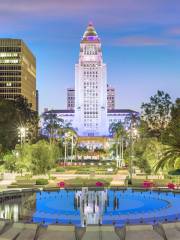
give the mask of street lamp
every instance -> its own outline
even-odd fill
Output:
[[[67,160],[67,154],[68,150],[67,152],[68,148],[67,150],[67,143],[68,145],[67,139],[69,136],[69,134],[67,133],[65,133],[64,138],[64,144],[65,148],[64,155],[64,166]]]
[[[28,132],[28,128],[22,127],[18,127],[18,142],[20,142],[21,146],[27,141],[25,140],[29,140],[27,138]]]
[[[131,152],[130,160],[129,169],[130,181],[132,181],[133,167],[134,150],[134,141],[138,136],[138,131],[135,127],[131,127],[130,132],[130,154]]]

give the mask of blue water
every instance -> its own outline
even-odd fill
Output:
[[[180,195],[175,195],[171,193],[165,194],[167,193],[147,192],[134,192],[130,190],[122,191],[107,190],[99,191],[87,191],[86,189],[81,191],[70,191],[62,190],[55,192],[38,192],[36,195],[36,207],[32,218],[34,222],[40,222],[46,224],[56,223],[69,224],[73,224],[83,226],[89,224],[123,224],[127,222],[137,223],[140,222],[149,222],[164,221],[176,219],[180,216]]]

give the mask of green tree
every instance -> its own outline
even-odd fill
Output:
[[[154,172],[154,167],[161,157],[164,150],[164,145],[156,138],[138,138],[137,141],[134,142],[133,153],[133,166],[134,166],[138,167],[141,171],[146,173],[149,174],[149,173]],[[131,150],[130,146],[128,146],[125,152],[125,157],[127,162],[129,162],[130,155]]]
[[[17,142],[17,133],[18,117],[16,109],[12,101],[8,101],[3,99],[0,99],[0,143],[2,147],[2,151],[4,152],[8,150],[13,149],[15,145]]]
[[[0,99],[0,143],[2,146],[3,152],[14,149],[18,141],[18,127],[22,126],[28,128],[29,130],[29,136],[28,136],[30,140],[36,138],[38,133],[38,118],[37,113],[31,110],[29,104],[28,106],[27,101],[24,97],[20,96],[22,97],[18,97],[15,101],[3,99]]]
[[[163,133],[162,138],[162,142],[165,146],[165,148],[161,158],[157,163],[156,167],[156,171],[157,171],[161,168],[162,169],[166,168],[171,169],[176,169],[180,168],[180,101],[179,97],[173,105],[172,104],[171,115],[171,120],[168,125],[166,129]]]
[[[56,162],[59,157],[59,150],[57,146],[49,143],[43,140],[42,140],[32,145],[31,160],[31,170],[33,173],[34,174],[46,174],[50,169],[54,167]]]
[[[84,146],[77,146],[76,151],[76,155],[79,156],[81,156],[84,160],[84,156],[87,155],[88,151],[89,151],[87,147],[86,146],[82,147]]]
[[[50,144],[52,144],[54,143],[56,138],[57,138],[59,129],[63,129],[62,128],[64,124],[64,120],[59,118],[57,114],[52,110],[52,111],[47,112],[43,113],[42,117],[43,119],[43,130],[45,130],[44,134],[48,136],[50,140]]]
[[[28,143],[24,143],[22,147],[20,145],[16,145],[16,147],[14,151],[14,152],[16,155],[16,171],[21,173],[21,174],[25,171],[30,172],[31,170],[31,163],[32,159],[31,157],[32,149],[32,145]]]
[[[109,130],[112,135],[113,135],[115,142],[115,143],[112,147],[112,151],[113,149],[116,153],[116,158],[118,155],[118,151],[121,156],[122,158],[123,156],[122,150],[123,151],[125,147],[125,144],[124,143],[127,137],[127,133],[125,129],[124,128],[124,127],[121,122],[118,122],[114,123],[114,122],[110,125]],[[119,151],[118,149],[119,147]]]
[[[142,115],[141,116],[143,121],[148,125],[145,126],[149,129],[148,130],[152,137],[153,136],[160,138],[162,133],[167,127],[170,121],[171,108],[172,104],[169,94],[163,92],[158,90],[156,94],[155,95],[150,97],[150,102],[148,103],[143,103],[141,107],[142,111]]]
[[[11,172],[15,172],[16,170],[16,162],[17,158],[15,154],[11,153],[6,153],[8,154],[5,154],[3,158],[4,164],[5,169]]]
[[[57,134],[58,136],[58,140],[60,151],[60,156],[65,158],[69,156],[70,156],[71,160],[72,161],[75,155],[78,139],[77,132],[72,128],[69,125],[65,124],[58,128]]]

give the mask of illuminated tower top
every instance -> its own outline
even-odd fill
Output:
[[[96,31],[92,23],[90,22],[87,27],[86,31],[84,33],[81,43],[93,43],[91,42],[95,43],[99,43],[100,41],[100,40]]]
[[[79,63],[82,64],[85,62],[91,62],[89,61],[95,62],[99,64],[103,63],[101,45],[100,38],[99,38],[97,33],[92,23],[89,23],[83,36],[80,43],[80,48]]]

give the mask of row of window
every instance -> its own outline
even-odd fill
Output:
[[[84,63],[83,66],[88,68],[91,67],[97,67],[99,65],[92,63]]]
[[[92,107],[98,107],[98,104],[91,104]],[[89,107],[91,105],[89,104],[84,104],[84,107]]]
[[[0,64],[15,64],[20,63],[20,60],[18,59],[0,59]]]
[[[98,114],[98,112],[84,112],[84,114]]]
[[[17,94],[0,94],[0,97],[8,99],[14,99],[18,97],[19,96],[21,95]]]
[[[21,87],[21,83],[13,83],[9,82],[3,83],[0,82],[0,87]]]
[[[21,66],[15,65],[0,65],[0,70],[21,70]]]
[[[94,129],[94,126],[96,130],[98,125],[98,124],[95,125],[91,123],[84,123],[84,126],[87,127],[93,127]]]
[[[96,93],[84,93],[84,97],[86,98],[90,98],[91,99],[93,97],[98,97],[98,94]]]
[[[99,73],[96,71],[84,71],[84,75],[93,75],[91,74],[96,75]]]
[[[12,57],[17,57],[18,55],[18,53],[7,53],[5,52],[1,53],[0,51],[0,58],[3,57],[1,58]]]
[[[0,77],[0,81],[8,81],[12,82],[13,81],[21,81],[21,77]]]
[[[9,52],[13,53],[14,52],[21,52],[21,48],[19,47],[0,47],[0,52]]]
[[[19,75],[20,77],[21,73],[20,71],[15,71],[11,72],[11,71],[6,72],[8,71],[2,72],[0,70],[0,76],[12,76],[10,75],[14,76],[12,75],[18,76]]]
[[[0,87],[0,93],[21,93],[21,89],[19,88],[5,88],[1,89]]]
[[[93,119],[91,118],[96,119],[98,118],[98,115],[84,115],[84,119],[88,121],[90,120],[88,119]]]

